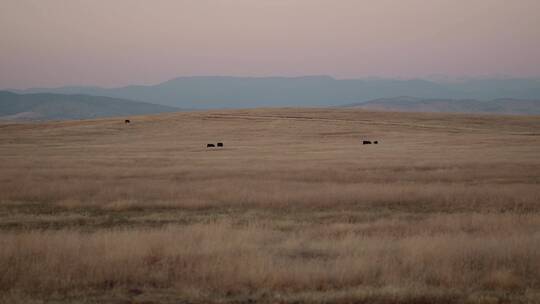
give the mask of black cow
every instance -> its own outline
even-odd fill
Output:
[[[125,121],[125,124],[129,124],[130,122],[129,118],[128,120],[127,118]]]
[[[371,141],[364,140],[363,143],[363,145],[370,144],[372,144]]]
[[[223,143],[219,142],[217,143],[217,147],[223,147],[224,146]]]
[[[213,144],[207,144],[207,148],[212,148],[216,146]]]
[[[374,141],[373,144],[378,144],[378,141]]]

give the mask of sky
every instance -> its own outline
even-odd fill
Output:
[[[447,75],[451,77],[476,76],[540,77],[540,0],[0,0],[0,88],[52,87],[70,85],[94,85],[110,87],[134,84],[154,84],[179,76],[223,75],[242,76],[280,76],[329,75],[338,78],[390,77],[409,78],[424,78],[433,75]]]

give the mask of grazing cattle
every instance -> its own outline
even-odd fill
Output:
[[[378,141],[374,141],[373,144],[378,144]]]
[[[207,148],[212,148],[216,146],[213,144],[207,144]]]
[[[128,120],[127,118],[125,121],[125,124],[129,124],[130,122],[129,118]]]
[[[362,145],[371,144],[371,141],[364,140],[363,143],[364,144]]]
[[[218,144],[217,142],[217,147],[223,147],[224,146],[223,143],[219,142]]]

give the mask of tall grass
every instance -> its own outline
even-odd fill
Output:
[[[424,221],[391,220],[377,221],[370,224],[336,224],[323,227],[319,225],[304,226],[296,230],[287,232],[274,229],[272,222],[262,222],[237,225],[227,221],[191,225],[183,227],[171,226],[158,229],[143,229],[115,230],[86,233],[68,230],[3,233],[0,238],[0,287],[3,291],[17,289],[39,293],[48,293],[78,289],[108,290],[119,287],[193,289],[222,294],[248,292],[263,289],[280,291],[330,290],[362,286],[368,287],[392,286],[406,288],[444,288],[471,292],[481,290],[523,291],[527,289],[540,287],[540,219],[535,216],[493,215],[462,215],[437,215]]]

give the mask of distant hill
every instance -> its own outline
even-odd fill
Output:
[[[335,106],[391,96],[416,96],[420,98],[466,99],[487,100],[512,97],[518,99],[540,99],[540,79],[472,79],[449,82],[438,82],[419,79],[408,80],[388,79],[337,79],[327,76],[281,77],[230,77],[213,76],[211,77],[181,77],[155,85],[143,86],[131,86],[116,88],[82,87],[38,88],[13,92],[24,93],[38,93],[81,94],[128,99],[184,108],[200,109],[217,108],[274,107],[293,106]]]
[[[121,116],[158,113],[179,111],[179,109],[167,106],[139,102],[116,98],[82,95],[68,95],[47,93],[29,94],[17,94],[6,91],[0,91],[0,120],[55,120],[78,119],[84,119],[104,117]]]
[[[387,98],[377,99],[365,102],[355,103],[342,106],[349,107],[360,108],[370,110],[396,111],[409,112],[450,112],[473,113],[513,114],[526,115],[540,115],[540,100],[499,99],[487,101],[483,101],[467,99],[460,100],[446,99],[426,99],[411,97],[397,97],[393,98]]]

